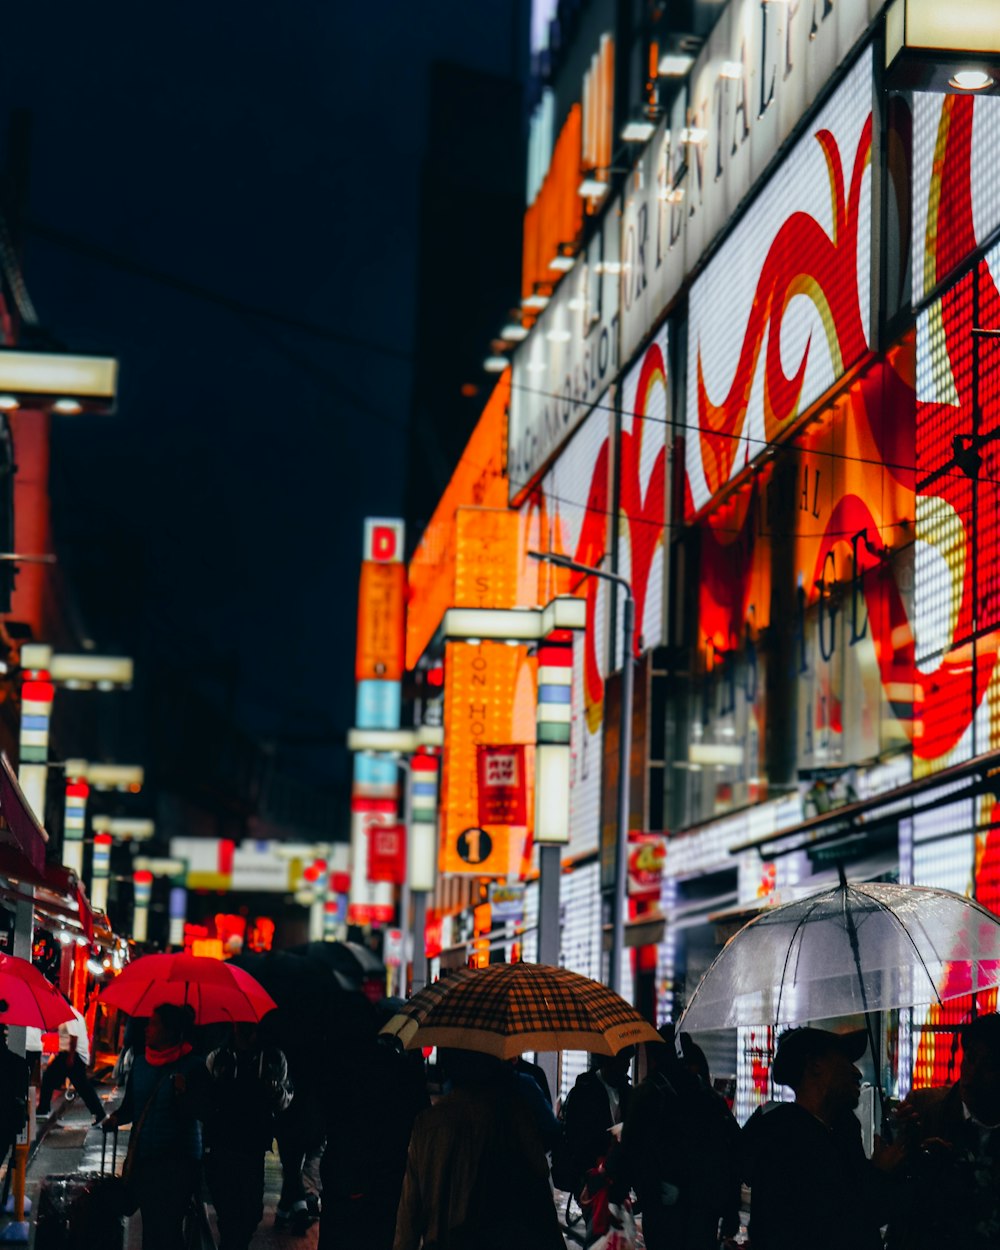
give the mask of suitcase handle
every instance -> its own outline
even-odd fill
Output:
[[[116,1124],[112,1131],[113,1135],[111,1169],[110,1175],[115,1175],[117,1168],[118,1132],[118,1127]],[[103,1132],[102,1137],[101,1166],[101,1175],[103,1176],[108,1174],[106,1170],[106,1159],[108,1132]]]

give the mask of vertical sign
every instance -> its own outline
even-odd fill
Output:
[[[356,665],[357,694],[356,723],[359,728],[378,729],[400,728],[401,680],[404,664],[405,603],[404,522],[395,519],[367,518],[364,527],[363,561],[359,596]],[[352,870],[348,922],[362,924],[391,920],[394,913],[393,885],[387,881],[372,882],[368,876],[368,831],[372,824],[391,824],[396,818],[398,798],[397,764],[392,757],[357,754],[354,759],[351,826]]]
[[[526,825],[526,783],[523,745],[497,746],[480,744],[477,748],[477,776],[479,792],[479,825]]]
[[[486,641],[481,643],[448,643],[446,648],[445,719],[445,749],[442,776],[442,823],[441,870],[448,873],[506,877],[510,869],[510,842],[511,824],[499,824],[484,828],[480,820],[477,747],[502,742],[530,742],[534,737],[535,664],[526,647]]]

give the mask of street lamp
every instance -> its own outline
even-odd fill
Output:
[[[612,939],[608,984],[616,993],[621,993],[621,969],[624,946],[625,916],[626,907],[629,818],[629,775],[631,758],[633,675],[634,600],[630,583],[620,575],[583,564],[561,554],[529,551],[530,558],[608,581],[626,591],[623,618],[623,658],[619,756],[618,807],[615,852],[615,873],[612,918]]]
[[[551,704],[544,701],[548,688],[561,683],[566,701],[556,705],[567,713],[572,666],[561,666],[543,682],[544,658],[539,657],[539,701],[536,711],[535,818],[534,838],[539,858],[537,962],[558,965],[560,952],[559,931],[561,848],[569,840],[569,764],[568,722],[558,723]],[[543,608],[449,608],[443,617],[442,632],[444,639],[472,643],[487,641],[536,643],[544,651],[546,640],[565,631],[581,631],[586,623],[586,602],[574,596],[558,596]],[[539,1059],[553,1089],[556,1084],[556,1055],[544,1054]]]
[[[348,731],[347,746],[350,751],[390,755],[405,774],[404,801],[404,824],[406,843],[406,863],[400,898],[400,927],[402,935],[402,950],[400,970],[401,993],[405,996],[407,959],[406,954],[411,895],[413,899],[413,991],[426,984],[425,933],[427,894],[433,891],[436,874],[437,841],[436,828],[436,765],[432,784],[428,776],[429,769],[418,769],[416,761],[437,759],[430,755],[420,756],[418,751],[443,747],[443,728],[438,726],[421,726],[414,729],[352,729]],[[425,800],[429,789],[433,790],[433,798],[429,805]]]

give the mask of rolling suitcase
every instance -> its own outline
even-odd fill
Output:
[[[110,1170],[107,1165],[107,1134],[103,1137],[100,1171],[53,1175],[46,1178],[39,1192],[34,1245],[36,1250],[122,1250],[124,1242],[123,1184],[116,1176],[118,1136],[115,1129],[113,1139]]]

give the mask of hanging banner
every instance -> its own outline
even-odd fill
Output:
[[[406,829],[404,824],[371,824],[368,828],[368,865],[367,876],[370,883],[385,882],[398,885],[403,883],[405,876],[406,846]]]
[[[666,835],[632,831],[629,835],[628,878],[628,895],[632,898],[659,899],[667,848]]]
[[[505,825],[522,826],[527,823],[526,802],[526,784],[523,745],[496,746],[492,745],[477,745],[477,760],[479,819],[479,825]]]

